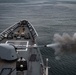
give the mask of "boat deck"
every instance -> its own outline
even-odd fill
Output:
[[[40,65],[41,62],[38,54],[36,53],[38,53],[37,50],[38,49],[31,49],[33,48],[30,49],[26,51],[22,51],[18,52],[18,56],[20,57],[24,57],[28,62],[28,70],[26,71],[24,71],[24,75],[40,75],[41,72],[40,71],[41,63]],[[10,62],[2,61],[1,59],[0,64],[0,71],[4,68],[12,68],[12,70],[16,68],[16,62],[14,61],[15,62]],[[12,75],[16,75],[16,69],[15,71],[10,74]],[[3,75],[5,74],[0,74]],[[28,74],[25,74],[26,73]]]
[[[40,48],[36,48],[28,47],[29,45],[33,46],[32,45],[36,44],[36,40],[35,39],[36,33],[32,26],[28,23],[28,24],[29,25],[25,25],[27,24],[25,21],[22,23],[21,22],[9,28],[1,33],[0,42],[3,43],[9,43],[17,47],[17,50],[16,48],[18,58],[23,57],[26,61],[27,59],[27,70],[23,71],[16,71],[16,61],[18,60],[11,61],[7,61],[0,59],[0,75],[6,75],[4,74],[9,75],[43,75],[44,74],[43,71],[44,73],[43,68],[44,70],[43,62],[39,49]],[[19,48],[20,47],[22,48]],[[24,48],[25,47],[27,48]]]

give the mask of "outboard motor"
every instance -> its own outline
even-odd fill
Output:
[[[18,59],[16,63],[16,71],[22,71],[27,70],[27,61],[22,57]]]

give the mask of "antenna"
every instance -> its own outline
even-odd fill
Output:
[[[48,75],[48,69],[51,67],[48,67],[48,58],[46,58],[46,75]]]

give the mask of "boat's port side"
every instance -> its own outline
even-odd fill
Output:
[[[2,55],[0,56],[4,56],[2,58],[8,61],[5,61],[1,59],[0,60],[0,75],[6,75],[4,74],[9,75],[45,75],[45,70],[44,64],[43,61],[42,56],[39,49],[37,45],[36,39],[36,35],[37,37],[38,35],[35,29],[34,28],[28,21],[24,20],[22,21],[21,21],[18,23],[12,26],[11,26],[5,30],[0,34],[0,44],[1,42],[0,46],[2,50],[0,50],[2,52],[0,52]],[[47,69],[46,71],[49,72],[47,71],[48,69],[48,67]],[[12,62],[9,61],[12,60]]]

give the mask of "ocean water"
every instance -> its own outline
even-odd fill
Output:
[[[43,45],[44,43],[44,45],[48,44],[53,43],[53,37],[55,33],[58,33],[62,35],[63,33],[67,33],[71,35],[75,33],[76,31],[76,1],[71,1],[73,0],[68,1],[68,0],[67,1],[61,0],[7,0],[9,1],[5,0],[0,0],[0,32],[1,32],[7,28],[8,27],[20,21],[21,20],[25,19],[29,21],[35,28],[37,30],[39,37],[38,35],[37,40],[39,45]],[[45,58],[49,58],[49,67],[50,67],[49,71],[49,75],[76,75],[76,55],[74,54],[75,55],[70,55],[70,54],[62,56],[63,57],[59,60],[56,60],[55,57],[54,53],[55,51],[53,49],[49,48],[42,48],[40,49],[44,60],[45,62]]]

